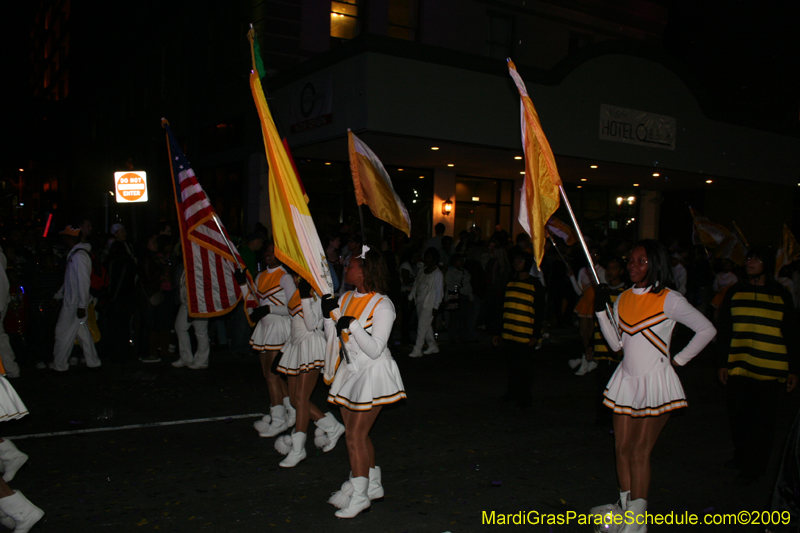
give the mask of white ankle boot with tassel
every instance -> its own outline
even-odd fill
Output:
[[[347,507],[341,509],[335,512],[335,516],[339,518],[352,518],[363,512],[370,510],[370,500],[367,494],[369,482],[369,478],[365,477],[356,477],[349,480],[353,488],[353,493],[350,497]]]
[[[382,479],[380,466],[369,469],[369,480],[367,496],[372,501],[381,502],[384,497],[384,490],[382,486]],[[352,482],[353,477],[351,471],[348,481],[344,482],[340,490],[332,494],[328,501],[330,503],[336,507],[341,509],[348,506],[350,498],[354,492],[354,488]]]
[[[3,480],[9,482],[13,479],[17,471],[25,464],[29,457],[28,455],[18,450],[12,441],[5,439],[0,445],[0,459],[4,467]]]
[[[286,420],[286,409],[284,405],[279,405],[270,407],[270,420],[269,424],[266,424],[263,419],[254,423],[254,426],[261,437],[273,437],[289,429]]]
[[[291,449],[285,459],[279,463],[279,466],[286,468],[290,468],[295,466],[300,462],[305,459],[307,455],[306,453],[305,446],[307,434],[304,432],[294,432],[291,436],[292,446],[291,444]]]
[[[324,417],[315,422],[316,426],[314,444],[325,452],[330,451],[335,447],[338,441],[345,433],[345,426],[339,422],[332,413],[327,412]]]
[[[624,525],[620,533],[647,533],[647,528],[646,521],[647,501],[640,498],[628,502],[626,510],[631,512],[626,514],[632,514],[633,523]]]
[[[0,498],[0,510],[10,517],[15,522],[14,532],[19,533],[27,533],[43,516],[44,512],[33,504],[19,491],[15,491],[13,495],[2,498]]]

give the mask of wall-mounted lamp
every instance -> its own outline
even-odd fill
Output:
[[[444,216],[448,216],[451,214],[453,207],[453,203],[449,198],[448,200],[442,203],[442,213]]]

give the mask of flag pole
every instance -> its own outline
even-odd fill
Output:
[[[590,269],[594,279],[595,283],[599,285],[600,281],[598,276],[585,240],[574,213],[571,205],[563,188],[563,185],[559,185],[558,187],[574,226],[581,246],[587,258]]]
[[[237,264],[238,262],[233,247],[228,238],[219,221],[217,213],[215,211],[212,213],[212,217],[230,252],[232,257]],[[246,276],[246,281],[248,288],[252,293],[253,295],[257,294],[254,287],[250,284],[250,280]],[[241,269],[242,265],[238,264],[239,268]],[[246,264],[245,266],[244,270],[246,270]]]
[[[557,245],[552,236],[548,236],[549,239],[551,243],[556,250],[563,263],[569,268],[569,265],[563,255],[558,248]]]
[[[579,240],[582,248],[587,258],[589,266],[596,284],[599,285],[600,281],[595,268],[592,258],[585,240],[576,218],[574,212],[567,196],[564,190],[563,185],[559,185],[558,187],[576,231]],[[612,309],[608,302],[606,302],[606,310],[607,316],[617,333],[619,329],[614,319]]]

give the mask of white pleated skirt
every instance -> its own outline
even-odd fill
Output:
[[[29,413],[27,408],[9,381],[0,375],[0,421],[7,421],[21,418]]]
[[[337,370],[329,392],[328,402],[342,406],[353,411],[369,411],[374,406],[379,406],[391,404],[407,398],[397,364],[387,349],[378,359],[373,360],[363,353],[357,354],[355,358],[355,372],[351,371],[345,363],[341,361]]]
[[[324,359],[325,355],[326,343],[325,338],[322,332],[317,331],[310,333],[297,343],[293,342],[287,343],[284,347],[282,355],[277,370],[284,374],[294,376],[304,373],[316,368],[322,369],[325,363]]]
[[[688,406],[684,390],[678,377],[668,358],[664,358],[664,362],[659,362],[650,371],[636,376],[626,372],[624,361],[618,367],[610,379],[604,392],[604,405],[612,409],[614,413],[636,417],[658,416],[674,410]]]
[[[289,339],[290,331],[290,317],[270,314],[259,321],[254,330],[250,340],[250,344],[253,349],[257,351],[269,351],[280,350]]]

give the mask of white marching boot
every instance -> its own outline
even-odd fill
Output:
[[[314,442],[316,446],[326,452],[332,450],[336,445],[338,441],[345,433],[345,426],[339,422],[332,413],[327,412],[324,417],[314,422],[317,427],[315,431],[315,437]]]
[[[259,427],[259,421],[254,424],[259,432],[260,437],[273,437],[287,430],[288,426],[286,422],[286,408],[282,405],[279,405],[270,407],[271,421],[267,427],[263,429]]]
[[[271,421],[271,416],[268,414],[263,416],[261,420],[254,422],[254,428],[260,433],[266,431]]]
[[[367,495],[371,501],[382,501],[384,496],[384,490],[381,481],[381,468],[377,466],[369,469],[369,483]]]
[[[282,455],[286,456],[291,452],[293,440],[292,441],[292,436],[295,432],[294,429],[290,435],[285,434],[278,436],[275,441],[274,448]]]
[[[16,526],[16,523],[13,518],[10,517],[2,511],[0,509],[0,524],[6,528],[10,530],[14,530]]]
[[[295,426],[296,420],[296,412],[295,408],[291,405],[289,397],[283,397],[283,404],[286,410],[286,415],[287,427],[291,427]]]
[[[624,491],[626,492],[621,492],[619,493],[620,497],[620,504],[619,502],[620,507],[623,511],[627,510],[627,506],[630,494],[630,491]]]
[[[591,509],[589,514],[593,516],[593,530],[597,533],[621,533],[626,531],[624,523],[626,509],[627,511],[630,491],[619,492],[620,499],[618,503],[598,506]],[[594,514],[602,517],[601,521],[595,521]]]
[[[348,506],[350,498],[354,492],[354,488],[351,482],[353,478],[351,471],[347,481],[343,483],[340,489],[332,494],[328,501],[330,503],[336,507],[342,509]]]
[[[589,363],[584,355],[581,359],[580,362],[578,369],[575,373],[575,375],[581,376],[586,374],[588,371],[588,367]]]
[[[353,487],[353,493],[350,497],[348,506],[335,512],[335,516],[339,518],[352,518],[363,512],[370,510],[370,500],[367,494],[369,482],[368,477],[356,477],[349,480]]]
[[[633,515],[634,523],[626,524],[622,529],[620,533],[647,533],[647,528],[646,521],[647,501],[641,498],[627,502],[627,511],[631,511]]]
[[[17,533],[27,533],[43,516],[44,512],[33,504],[19,491],[14,491],[14,494],[0,499],[0,510],[9,516],[14,521],[15,525],[14,531]]]
[[[12,480],[17,472],[25,463],[29,457],[28,455],[18,450],[11,440],[5,439],[0,445],[0,460],[3,464],[5,470],[3,476],[4,481],[8,482]]]
[[[279,463],[279,466],[286,468],[290,468],[295,466],[300,462],[305,459],[307,455],[306,453],[305,446],[307,434],[304,432],[296,432],[291,435],[292,445],[291,450],[285,459]]]
[[[576,370],[581,363],[582,359],[580,358],[569,359],[568,363],[571,369]]]

